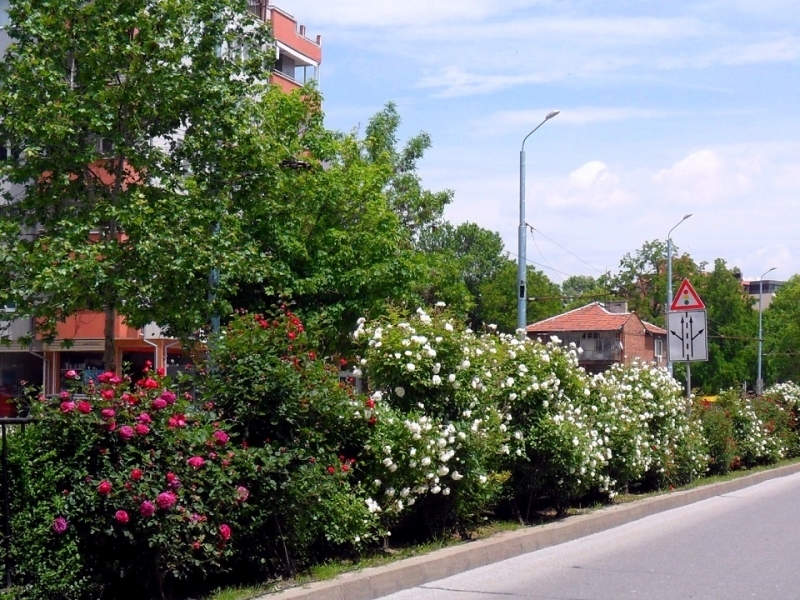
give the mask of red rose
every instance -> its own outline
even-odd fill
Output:
[[[108,480],[104,480],[97,486],[97,492],[101,495],[109,495],[112,490],[112,485]]]
[[[110,419],[114,417],[115,415],[115,410],[110,408],[106,408],[101,410],[101,416],[105,419]]]
[[[163,367],[159,367],[157,370],[157,375],[160,377],[165,377],[166,375],[166,369]]]
[[[105,389],[101,391],[101,397],[106,400],[110,400],[113,399],[115,394],[114,390],[110,389]]]
[[[77,410],[83,414],[87,414],[91,412],[91,406],[89,402],[84,400],[77,403]]]
[[[143,473],[141,469],[135,468],[131,471],[131,480],[138,481],[142,479]]]
[[[231,536],[231,527],[226,524],[222,524],[219,528],[220,537],[225,541],[229,540]]]
[[[341,470],[342,472],[346,472],[349,471],[350,467],[349,464],[346,463],[341,465]]]
[[[367,408],[371,409],[375,407],[375,401],[371,398],[370,398],[366,400],[365,405]]]
[[[329,466],[328,468],[327,466],[327,471],[329,474],[333,474],[337,471],[336,470],[333,466]]]
[[[144,436],[150,433],[150,428],[146,425],[142,423],[138,423],[134,428],[135,431],[137,435]]]
[[[118,510],[115,514],[115,519],[118,523],[123,524],[124,524],[128,523],[129,519],[129,517],[128,513],[124,510]]]

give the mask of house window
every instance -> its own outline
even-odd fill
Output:
[[[654,354],[655,362],[660,363],[663,357],[663,340],[659,339],[654,339]]]

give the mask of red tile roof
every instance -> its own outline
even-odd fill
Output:
[[[634,313],[610,313],[600,302],[595,302],[586,306],[528,325],[525,331],[535,334],[544,334],[558,332],[611,331],[620,330],[630,318],[639,319]],[[649,323],[643,322],[645,328],[649,333],[667,335],[665,330]]]

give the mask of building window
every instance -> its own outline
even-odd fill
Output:
[[[659,339],[654,339],[654,357],[656,362],[659,363],[662,361],[663,355],[663,340]]]

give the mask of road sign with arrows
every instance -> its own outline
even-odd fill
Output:
[[[684,279],[668,311],[667,317],[668,339],[668,357],[671,362],[681,362],[704,361],[708,360],[707,329],[706,313],[704,304],[688,280]]]
[[[668,346],[669,360],[675,362],[708,361],[707,332],[706,310],[685,311],[672,312],[668,313]]]

